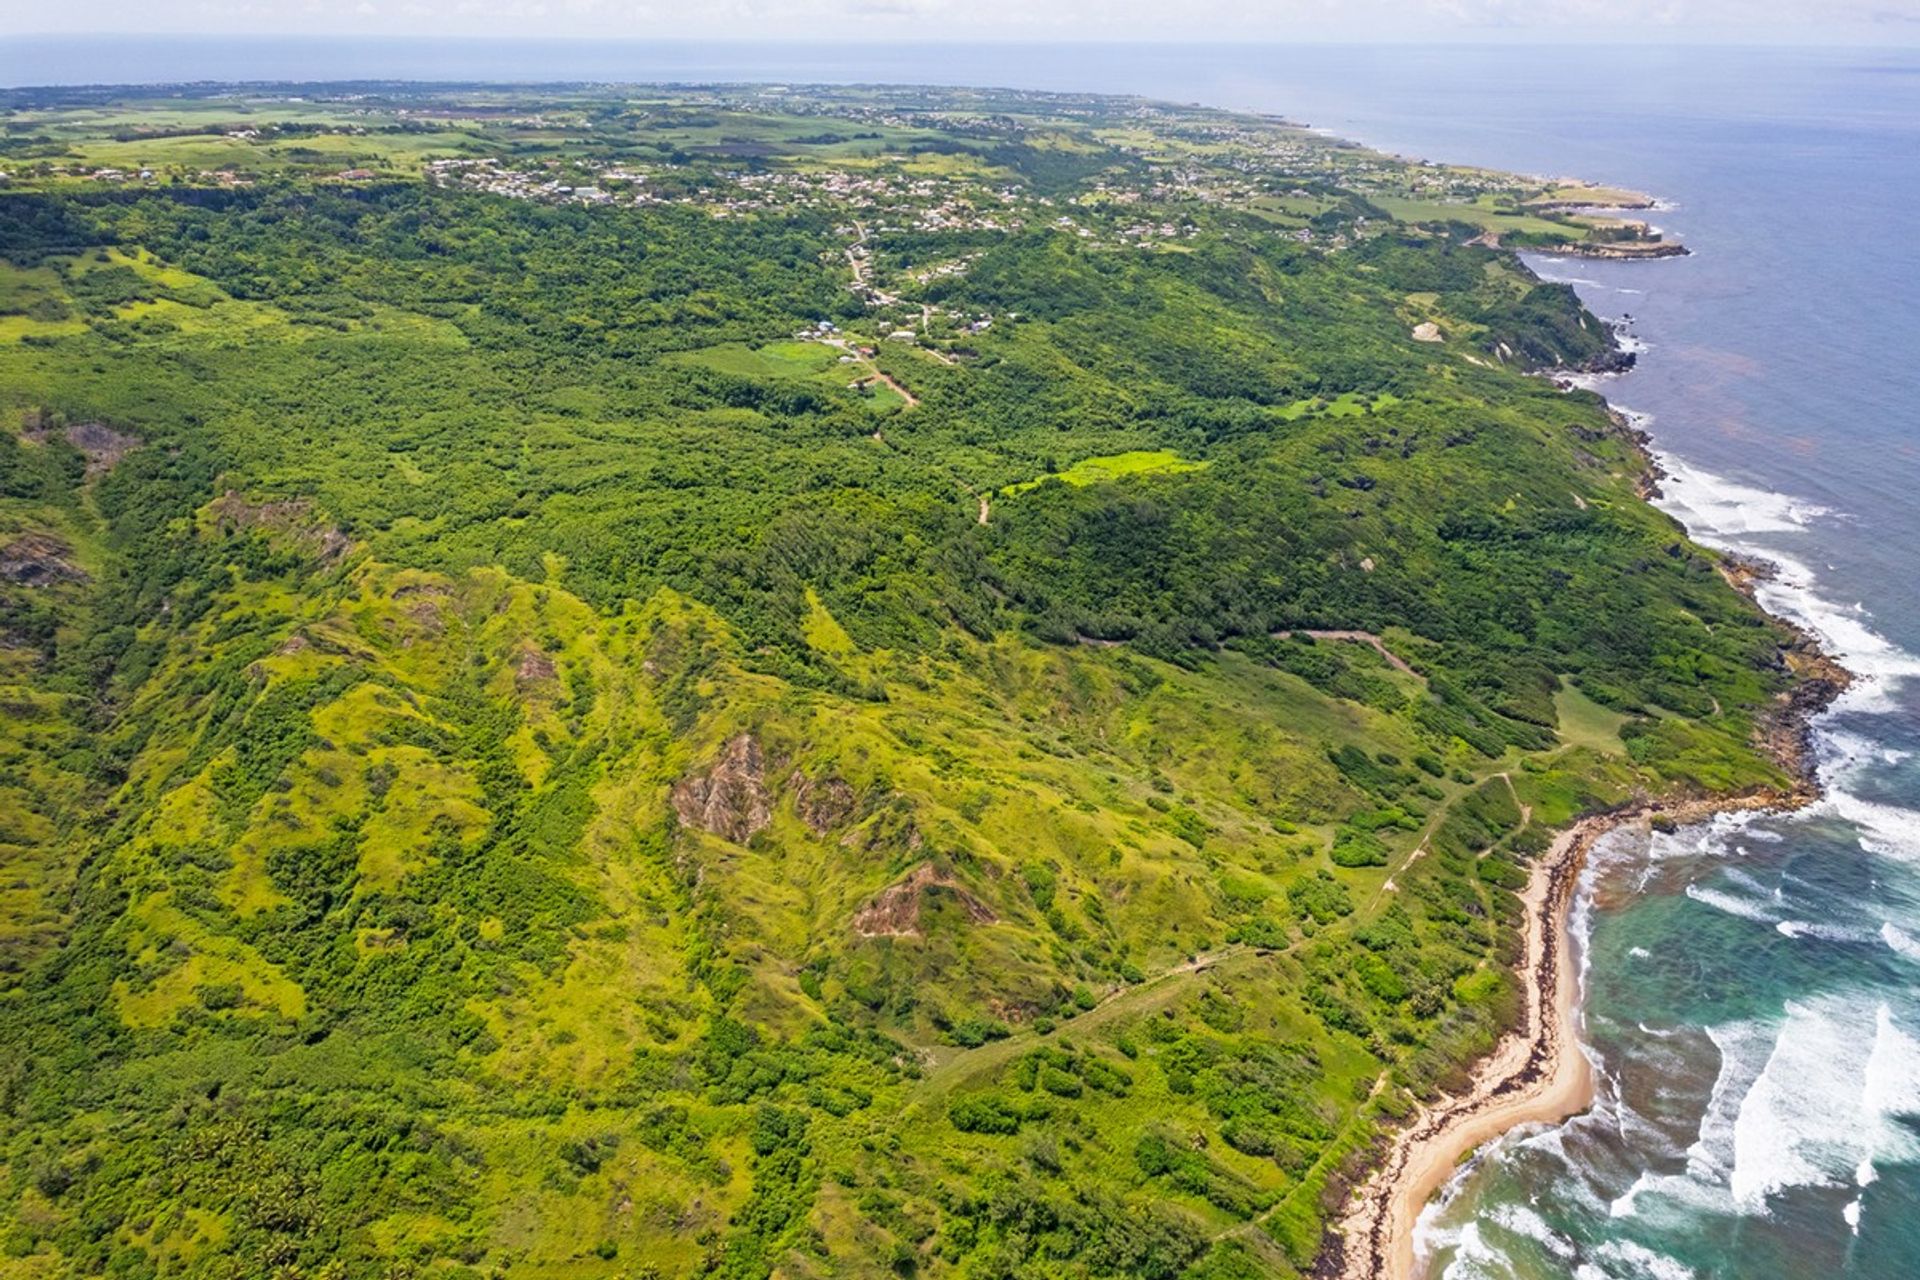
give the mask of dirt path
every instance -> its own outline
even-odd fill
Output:
[[[1156,974],[1145,982],[1116,990],[1090,1010],[1056,1027],[1055,1037],[1091,1030],[1133,1013],[1150,1011],[1174,1000],[1192,977],[1219,969],[1237,971],[1258,960],[1287,955],[1295,949],[1264,950],[1232,945],[1196,957]],[[909,1102],[942,1099],[963,1084],[1010,1061],[1044,1040],[1030,1029],[971,1050],[963,1050],[931,1067],[909,1096]]]
[[[1369,912],[1375,911],[1387,892],[1397,892],[1396,876],[1405,871],[1427,853],[1429,839],[1457,800],[1471,793],[1470,789],[1454,800],[1448,802],[1435,811],[1421,831],[1420,840],[1405,860],[1390,873],[1369,904]],[[1505,782],[1522,820],[1515,831],[1523,830],[1530,826],[1532,818],[1532,807],[1521,800],[1509,771],[1504,770],[1491,775]],[[1479,857],[1484,858],[1493,851],[1491,847],[1481,852]]]
[[[978,506],[978,513],[977,520],[978,524],[984,526],[989,523],[990,503],[988,495],[975,489],[963,481],[957,481],[968,494],[976,499]]]
[[[1564,924],[1575,881],[1590,843],[1617,819],[1588,820],[1563,833],[1537,867],[1525,892],[1527,998],[1520,1027],[1503,1039],[1476,1072],[1468,1092],[1420,1109],[1411,1124],[1399,1134],[1382,1166],[1363,1189],[1341,1229],[1347,1244],[1342,1280],[1409,1280],[1416,1272],[1411,1228],[1421,1209],[1454,1172],[1462,1155],[1523,1122],[1556,1122],[1589,1106],[1593,1090],[1590,1065],[1578,1047],[1577,976]]]
[[[868,233],[862,224],[856,220],[854,224],[856,238],[845,251],[856,284],[868,291],[873,298],[886,305],[898,304],[901,299],[880,289],[867,278],[866,261],[857,251],[866,245]]]
[[[1272,633],[1275,638],[1286,638],[1295,634],[1307,636],[1317,640],[1349,641],[1369,644],[1394,668],[1404,673],[1418,677],[1420,673],[1391,651],[1377,634],[1360,630],[1330,630],[1300,629],[1296,631],[1283,630]]]
[[[1532,816],[1532,807],[1522,800],[1512,779],[1510,772],[1503,770],[1496,775],[1505,782],[1517,810],[1521,816],[1521,824],[1519,830],[1523,830],[1530,825]]]
[[[903,398],[907,408],[917,407],[921,403],[918,397],[892,377],[871,364],[872,376],[889,387]]]
[[[837,337],[821,337],[816,340],[853,358],[865,378],[883,383],[901,396],[907,408],[917,407],[921,403],[920,399],[890,375],[879,368],[872,358],[865,355],[848,339]]]

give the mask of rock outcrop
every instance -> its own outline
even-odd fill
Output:
[[[523,691],[529,688],[553,684],[557,679],[557,667],[552,658],[541,649],[530,643],[525,643],[520,648],[514,660],[514,671],[516,687]]]
[[[930,863],[922,863],[903,879],[884,889],[855,915],[852,929],[862,937],[922,937],[921,918],[924,905],[931,894],[949,894],[973,924],[991,924],[997,921],[995,913],[975,895],[959,885],[950,874],[937,869]]]
[[[64,433],[67,441],[85,457],[85,477],[91,478],[112,469],[124,456],[144,444],[139,437],[120,432],[98,422],[68,424]]]
[[[351,541],[343,531],[321,519],[313,503],[305,498],[251,500],[230,489],[206,507],[222,534],[253,530],[290,539],[317,553],[325,562],[337,562],[350,549]]]
[[[766,783],[766,766],[761,746],[751,734],[743,733],[728,741],[718,758],[704,771],[684,777],[671,788],[670,800],[681,824],[743,845],[771,822],[771,799]]]
[[[805,773],[796,770],[793,779],[795,813],[817,835],[824,835],[852,815],[856,806],[856,796],[852,787],[840,777],[829,775],[816,779],[809,778]]]
[[[73,551],[63,540],[47,534],[26,533],[0,547],[0,578],[28,587],[49,587],[57,584],[83,582],[88,579],[87,573],[72,561]]]

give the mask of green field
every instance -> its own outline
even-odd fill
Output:
[[[1791,686],[1784,635],[1637,493],[1649,464],[1597,397],[1531,375],[1616,360],[1606,326],[1508,251],[1377,212],[1434,173],[1263,120],[1135,101],[983,90],[363,86],[179,90],[162,100],[8,90],[0,243],[0,1045],[0,1276],[254,1278],[974,1277],[1223,1280],[1310,1275],[1385,1130],[1462,1081],[1519,1011],[1520,886],[1558,828],[1628,798],[1742,792],[1786,782],[1759,745]],[[1445,176],[1487,202],[1540,197],[1523,180],[1459,169]],[[429,156],[494,158],[422,177]],[[149,181],[89,168],[161,163]],[[350,161],[392,180],[341,182]]]
[[[1011,494],[1034,488],[1049,480],[1058,480],[1077,487],[1125,478],[1152,475],[1176,475],[1203,469],[1206,462],[1185,460],[1170,450],[1135,450],[1123,453],[1083,459],[1067,468],[1036,479],[1004,487],[1001,492]]]

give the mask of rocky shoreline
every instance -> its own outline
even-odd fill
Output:
[[[1612,811],[1588,815],[1563,832],[1533,869],[1522,897],[1527,913],[1524,971],[1531,975],[1524,1017],[1477,1066],[1468,1090],[1421,1109],[1391,1139],[1370,1177],[1356,1191],[1336,1237],[1331,1235],[1311,1274],[1329,1280],[1412,1280],[1418,1274],[1413,1235],[1416,1219],[1470,1153],[1520,1125],[1557,1123],[1590,1107],[1593,1095],[1590,1065],[1578,1042],[1579,993],[1567,924],[1574,893],[1589,851],[1604,834],[1627,825],[1690,825],[1727,812],[1798,809],[1820,798],[1811,724],[1845,690],[1853,678],[1809,633],[1786,619],[1768,615],[1785,634],[1781,658],[1796,680],[1759,729],[1767,751],[1790,779],[1787,788],[1764,788],[1733,795],[1645,799]],[[1605,412],[1646,464],[1637,488],[1644,501],[1658,498],[1665,473],[1651,447],[1651,437],[1628,414],[1607,402]],[[1775,575],[1777,566],[1756,557],[1716,551],[1716,566],[1727,582],[1757,604],[1756,587]]]
[[[1723,812],[1796,809],[1817,799],[1818,787],[1802,774],[1788,790],[1766,789],[1734,796],[1649,801],[1582,819],[1562,834],[1535,868],[1523,898],[1528,910],[1527,967],[1532,976],[1524,1018],[1482,1063],[1466,1093],[1419,1110],[1413,1122],[1396,1134],[1386,1156],[1343,1221],[1340,1242],[1324,1256],[1313,1274],[1345,1280],[1412,1280],[1418,1274],[1412,1233],[1420,1213],[1472,1152],[1523,1124],[1554,1124],[1589,1108],[1593,1097],[1592,1072],[1578,1041],[1578,979],[1567,926],[1573,895],[1590,849],[1602,836],[1623,826],[1696,824]]]
[[[1541,251],[1555,256],[1612,260],[1652,260],[1690,256],[1691,250],[1681,243],[1667,241],[1631,241],[1611,242],[1573,242]]]

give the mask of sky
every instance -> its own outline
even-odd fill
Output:
[[[1907,45],[1920,44],[1920,0],[0,0],[0,38],[10,35],[424,36],[751,39],[804,39],[830,41],[1007,40],[1271,41],[1602,40],[1621,42],[1832,43]]]

